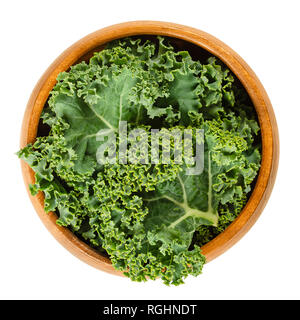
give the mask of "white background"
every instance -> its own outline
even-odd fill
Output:
[[[300,276],[300,208],[299,144],[300,116],[300,25],[298,1],[270,1],[264,0],[238,1],[199,1],[154,0],[74,1],[0,1],[0,30],[1,34],[0,65],[1,142],[0,225],[0,299],[212,299],[300,299]],[[14,153],[18,150],[21,124],[26,104],[34,85],[48,66],[63,50],[90,32],[120,22],[145,19],[167,21],[188,25],[205,31],[217,37],[239,53],[256,73],[265,87],[272,102],[278,122],[281,143],[280,164],[275,187],[266,208],[253,228],[231,249],[205,266],[201,276],[188,278],[185,284],[178,287],[166,287],[160,281],[137,283],[96,270],[77,259],[59,244],[45,228],[35,212],[27,195],[21,174],[20,163]]]

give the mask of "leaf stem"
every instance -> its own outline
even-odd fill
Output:
[[[212,180],[211,167],[210,150],[208,153],[208,195],[208,211],[211,212],[212,212]]]
[[[178,179],[181,185],[183,194],[183,198],[184,204],[188,205],[187,204],[187,197],[186,192],[183,181],[182,180],[179,174],[178,175]]]

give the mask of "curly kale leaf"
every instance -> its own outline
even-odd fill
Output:
[[[54,211],[58,214],[57,224],[69,228],[77,235],[100,252],[108,255],[114,267],[135,281],[160,278],[166,284],[180,285],[188,275],[196,276],[201,273],[205,260],[200,247],[224,230],[238,215],[247,201],[260,166],[260,146],[259,127],[254,109],[248,96],[237,80],[223,64],[213,57],[205,61],[194,60],[187,51],[176,51],[167,38],[158,37],[157,39],[147,40],[128,38],[114,41],[100,52],[96,52],[89,62],[81,62],[59,75],[42,114],[42,120],[50,129],[49,133],[37,137],[36,141],[18,152],[18,156],[29,164],[35,173],[35,183],[29,187],[32,194],[42,191],[45,196],[45,212]],[[143,161],[145,163],[119,162],[108,164],[97,163],[96,153],[105,141],[99,138],[99,130],[103,135],[116,134],[117,149],[123,141],[118,134],[121,121],[126,121],[129,129],[142,128],[147,137],[145,141],[149,154],[144,154],[145,159],[151,159],[150,130],[165,128],[171,130],[198,129],[204,131],[204,171],[197,175],[186,175],[189,164],[175,162],[176,145],[171,140],[170,151],[171,163]],[[133,141],[128,141],[129,150],[124,156],[141,156]],[[164,142],[159,140],[160,151],[164,146]],[[157,155],[161,161],[162,152]]]

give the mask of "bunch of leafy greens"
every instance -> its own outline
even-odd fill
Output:
[[[196,276],[201,273],[205,260],[199,248],[224,230],[238,216],[246,201],[260,166],[260,136],[255,111],[246,93],[237,80],[223,64],[214,57],[209,58],[205,63],[193,60],[188,51],[176,51],[167,38],[158,37],[152,40],[129,38],[110,43],[103,51],[95,53],[88,63],[82,62],[71,67],[69,71],[59,74],[56,84],[50,95],[41,117],[43,122],[50,128],[49,133],[37,137],[36,141],[18,152],[18,156],[27,162],[35,172],[36,183],[30,186],[31,193],[45,192],[45,212],[54,211],[58,214],[57,224],[70,228],[76,235],[103,254],[108,255],[114,267],[135,281],[161,278],[165,284],[180,285],[189,274]],[[115,163],[99,165],[96,160],[96,151],[103,142],[96,138],[98,130],[105,129],[109,132],[117,132],[120,121],[127,121],[129,128],[196,128],[204,130],[204,172],[199,175],[185,175],[185,164],[180,165],[172,161],[168,164]]]

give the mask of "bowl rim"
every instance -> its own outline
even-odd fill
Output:
[[[57,75],[61,72],[66,70],[89,52],[96,49],[113,40],[129,36],[156,35],[167,36],[184,40],[199,46],[222,60],[241,82],[248,93],[256,110],[261,130],[262,146],[262,155],[261,166],[255,186],[248,201],[237,218],[220,234],[201,248],[208,262],[219,256],[231,247],[244,236],[257,220],[264,208],[269,198],[275,182],[279,158],[279,140],[277,124],[272,106],[267,94],[259,79],[248,65],[237,53],[224,43],[206,32],[191,27],[169,22],[140,20],[116,24],[91,33],[77,41],[56,58],[40,78],[32,92],[26,107],[22,124],[20,144],[21,149],[36,139],[38,124],[41,112],[49,95],[56,82]],[[30,194],[28,185],[34,183],[34,173],[27,163],[21,160],[21,166],[24,182],[31,201],[38,215],[50,233],[71,253],[89,265],[106,272],[122,276],[123,273],[114,269],[109,259],[103,256],[81,240],[67,228],[56,225],[57,215],[52,212],[46,214],[44,210],[44,195],[40,191],[35,197]]]

